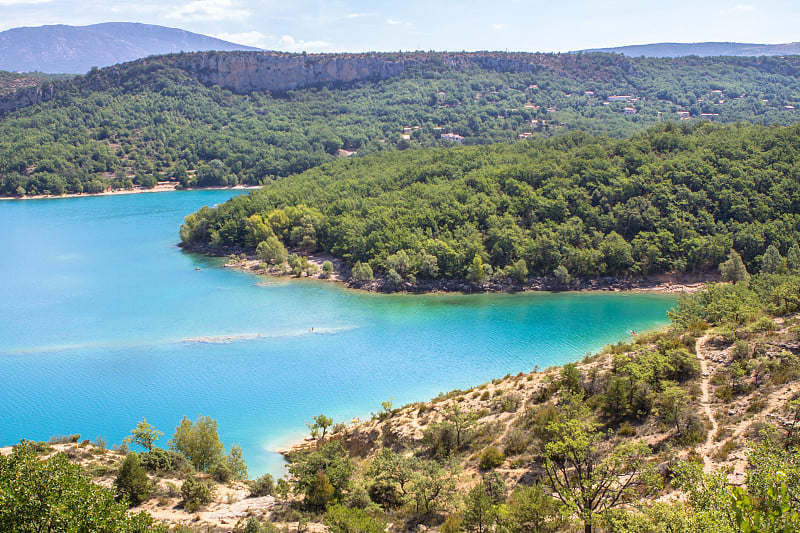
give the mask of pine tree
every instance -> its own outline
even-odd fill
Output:
[[[740,255],[735,250],[731,249],[727,260],[719,266],[720,273],[723,281],[728,281],[736,283],[747,280],[749,275],[743,262]]]

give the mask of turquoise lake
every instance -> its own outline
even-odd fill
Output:
[[[676,301],[669,295],[606,293],[439,295],[380,295],[348,290],[331,283],[305,280],[269,280],[222,267],[220,260],[182,252],[176,245],[179,226],[184,216],[204,206],[219,203],[237,193],[230,191],[192,191],[153,194],[0,202],[0,447],[23,439],[46,440],[55,435],[77,433],[90,440],[102,435],[110,443],[120,443],[143,416],[166,434],[157,444],[165,446],[182,416],[208,415],[218,420],[223,443],[243,445],[251,475],[282,472],[282,460],[273,450],[303,435],[310,417],[322,413],[341,421],[367,416],[392,396],[395,405],[426,399],[455,388],[467,388],[504,375],[576,360],[606,344],[629,338],[628,330],[644,330],[667,324],[665,313]]]

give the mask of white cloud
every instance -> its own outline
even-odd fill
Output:
[[[52,2],[54,0],[0,0],[0,6],[24,5],[39,4]]]
[[[346,19],[353,19],[378,16],[378,14],[376,13],[351,13],[344,15],[345,20]]]
[[[401,25],[410,26],[413,25],[409,22],[400,21],[391,19],[387,19],[386,22],[391,25]]]
[[[330,46],[330,42],[320,41],[311,41],[295,40],[292,36],[284,35],[277,41],[277,49],[290,52],[311,51],[324,49]]]
[[[750,13],[756,11],[756,7],[752,5],[737,5],[731,8],[721,10],[721,13],[726,14],[739,14]]]
[[[267,44],[270,40],[274,40],[274,37],[269,36],[257,31],[249,31],[251,32],[233,33],[220,33],[212,35],[213,37],[238,44],[262,48],[267,48],[271,47]]]
[[[507,26],[504,24],[491,24],[490,28],[493,30],[501,30],[505,28]]]
[[[236,20],[245,18],[250,15],[250,11],[237,6],[233,0],[195,0],[178,8],[166,16],[170,18],[184,20],[215,21],[235,19]]]

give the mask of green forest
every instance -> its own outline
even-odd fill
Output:
[[[715,272],[734,249],[750,272],[779,270],[786,256],[794,269],[800,259],[800,187],[799,174],[800,126],[768,127],[741,124],[722,126],[706,123],[660,125],[622,140],[576,132],[549,139],[483,146],[389,152],[339,161],[282,179],[212,209],[207,207],[187,217],[180,236],[185,243],[236,252],[258,250],[261,256],[276,240],[299,253],[328,252],[352,265],[356,278],[363,263],[397,283],[426,278],[458,278],[480,283],[494,277],[524,281],[527,275],[570,277],[641,275],[664,272],[697,273]],[[778,262],[763,260],[770,245],[777,251]]]
[[[800,106],[800,66],[797,58],[691,58],[669,59],[626,58],[608,54],[545,55],[539,67],[528,72],[482,68],[477,63],[464,70],[445,66],[435,53],[397,78],[363,81],[339,87],[320,87],[275,94],[260,92],[239,95],[218,86],[205,86],[164,58],[154,58],[92,72],[59,90],[58,97],[46,103],[18,110],[0,117],[0,196],[102,192],[108,188],[150,187],[163,180],[176,181],[186,188],[264,183],[350,155],[452,144],[440,136],[446,132],[462,136],[464,145],[483,144],[562,135],[576,130],[619,137],[630,136],[662,121],[707,120],[725,123],[744,121],[766,124],[789,124],[798,120],[794,107]],[[501,58],[515,59],[516,55],[493,54]],[[14,80],[16,75],[6,73],[1,79]]]

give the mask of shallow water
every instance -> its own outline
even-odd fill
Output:
[[[119,443],[143,416],[166,434],[157,444],[164,445],[183,415],[216,417],[224,443],[242,445],[252,474],[281,473],[282,461],[272,450],[300,436],[312,415],[324,413],[338,421],[367,416],[392,396],[396,405],[430,398],[442,391],[473,386],[503,375],[576,360],[610,342],[626,339],[630,329],[643,330],[666,324],[665,311],[675,303],[673,296],[611,293],[440,295],[380,295],[351,291],[329,282],[280,280],[272,283],[221,266],[221,260],[185,253],[176,247],[178,226],[186,214],[230,198],[232,191],[192,191],[100,197],[0,202],[0,439],[0,445],[72,433]]]

